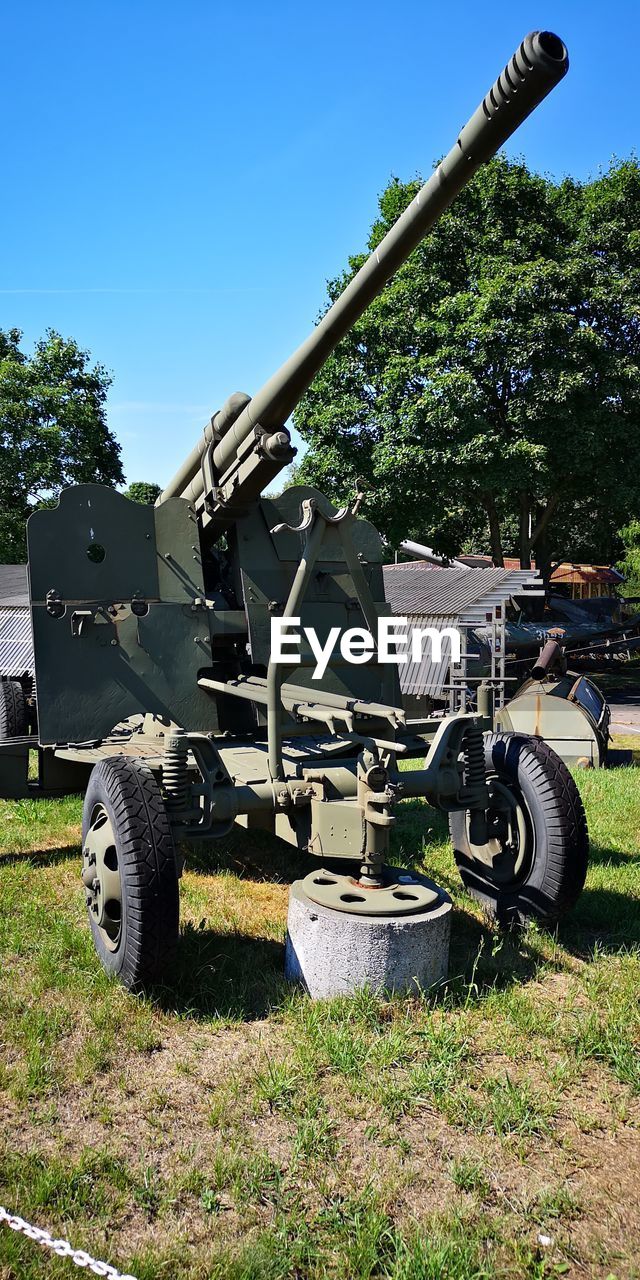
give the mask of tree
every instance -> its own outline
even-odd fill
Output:
[[[105,400],[112,379],[101,364],[90,365],[90,356],[72,339],[64,339],[52,329],[36,345],[30,357],[20,349],[21,332],[16,328],[0,333],[0,562],[14,562],[26,559],[25,523],[29,515],[39,506],[51,504],[64,486],[84,482],[119,484],[124,480],[120,459],[120,446],[106,425]]]
[[[162,490],[158,484],[151,482],[136,481],[131,483],[125,491],[124,496],[131,500],[144,505],[154,505]]]
[[[640,596],[640,519],[635,519],[621,530],[621,537],[625,551],[625,555],[619,566],[625,577],[625,583],[622,589],[626,596]]]
[[[530,172],[524,164],[499,157],[485,165],[335,351],[299,405],[294,423],[310,447],[295,475],[342,499],[360,476],[369,492],[367,512],[394,546],[405,537],[418,538],[449,554],[465,548],[490,549],[497,564],[514,551],[526,565],[532,552],[543,565],[553,556],[602,553],[602,541],[616,554],[616,532],[640,503],[640,166],[635,159],[613,163],[610,170],[586,185],[567,179],[559,183]],[[372,251],[422,185],[393,180],[383,193],[368,244]],[[328,286],[332,302],[365,259],[351,258],[347,272]]]

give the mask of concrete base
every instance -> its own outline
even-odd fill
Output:
[[[427,989],[447,978],[449,952],[451,900],[446,893],[424,877],[415,877],[419,882],[436,891],[438,897],[432,908],[412,915],[389,916],[357,915],[319,905],[308,897],[301,881],[294,882],[290,889],[285,961],[285,975],[288,980],[302,984],[313,998],[321,998],[352,993],[367,986],[377,993],[387,992],[410,993]]]

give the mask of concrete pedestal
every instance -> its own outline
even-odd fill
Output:
[[[352,993],[366,986],[377,992],[409,993],[427,989],[445,979],[448,970],[451,900],[446,893],[424,877],[415,879],[437,893],[437,899],[429,909],[412,914],[389,916],[354,914],[320,905],[309,898],[301,881],[294,882],[290,890],[285,961],[285,975],[288,980],[302,984],[313,998],[321,998]]]

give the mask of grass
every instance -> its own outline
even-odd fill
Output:
[[[607,695],[617,692],[637,692],[640,681],[640,658],[635,657],[629,661],[625,661],[618,664],[612,663],[611,670],[587,674],[602,690]]]
[[[611,745],[615,751],[632,752],[631,759],[625,760],[625,764],[634,764],[637,766],[640,762],[640,731],[633,734],[616,734],[612,736]]]
[[[640,1228],[637,1188],[640,1171],[640,787],[633,769],[579,773],[593,840],[587,887],[571,918],[553,935],[537,928],[503,936],[488,927],[459,884],[442,819],[419,801],[402,806],[394,836],[396,861],[418,861],[455,895],[450,981],[438,994],[382,1002],[370,993],[316,1004],[286,988],[281,976],[288,882],[305,867],[288,849],[264,836],[238,833],[223,844],[198,849],[182,882],[183,936],[175,984],[149,998],[133,998],[107,980],[97,963],[85,923],[78,874],[79,799],[0,804],[0,1202],[143,1280],[322,1280],[430,1280],[639,1276]],[[0,1280],[54,1280],[70,1265],[0,1227]]]

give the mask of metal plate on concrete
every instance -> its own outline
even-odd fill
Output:
[[[302,882],[303,889],[309,899],[325,907],[353,914],[372,916],[397,916],[429,911],[442,900],[437,891],[421,879],[410,874],[399,872],[395,868],[391,870],[390,882],[379,888],[364,887],[355,878],[323,869],[309,874]]]

